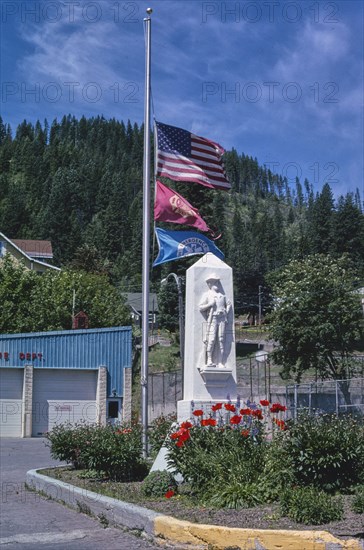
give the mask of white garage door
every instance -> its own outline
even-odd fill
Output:
[[[23,403],[22,399],[23,387],[24,370],[20,369],[0,368],[0,436],[5,437],[21,437],[22,433],[22,413]]]
[[[89,423],[96,423],[97,416],[96,405],[97,371],[58,369],[34,369],[33,390],[33,421],[32,430],[33,436],[40,436],[49,431],[56,425],[66,423],[73,424],[82,421]]]

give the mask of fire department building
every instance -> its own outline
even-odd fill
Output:
[[[116,327],[107,329],[76,330],[7,335],[0,335],[0,435],[4,437],[37,437],[52,429],[55,425],[68,422],[72,424],[82,421],[89,423],[99,423],[129,421],[131,417],[131,386],[132,338],[131,327]]]

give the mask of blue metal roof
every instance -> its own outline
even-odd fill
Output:
[[[0,367],[13,367],[18,368],[31,364],[36,368],[95,369],[105,365],[108,370],[108,395],[112,397],[112,389],[116,390],[117,395],[122,396],[123,390],[123,368],[131,368],[132,356],[132,332],[131,327],[123,327],[78,330],[56,331],[37,333],[24,333],[4,335],[0,335]]]

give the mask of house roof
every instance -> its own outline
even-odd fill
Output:
[[[25,252],[12,240],[7,237],[2,233],[0,231],[0,239],[4,240],[5,241],[15,248],[18,252],[31,263],[36,264],[40,266],[50,268],[59,271],[61,271],[61,269],[57,267],[42,261],[33,258]]]
[[[125,293],[126,295],[127,304],[134,310],[139,313],[142,313],[142,293]],[[158,302],[156,293],[149,293],[149,313],[158,313]]]
[[[11,239],[14,244],[20,249],[31,257],[34,258],[46,258],[53,259],[53,254],[51,242],[47,240],[33,240],[15,239]]]

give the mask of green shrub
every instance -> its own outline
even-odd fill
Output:
[[[358,487],[357,486],[354,496],[352,504],[352,509],[355,513],[362,514],[364,513],[364,485],[362,485]]]
[[[280,442],[282,455],[290,457],[291,466],[297,485],[313,485],[329,492],[334,492],[360,483],[364,470],[364,423],[350,417],[337,418],[330,415],[324,415],[316,417],[306,415],[300,417],[297,422],[291,424],[289,430],[281,435]]]
[[[146,463],[142,458],[142,449],[141,426],[136,424],[131,426],[122,426],[118,428],[111,426],[87,426],[83,425],[75,426],[65,425],[56,427],[46,435],[50,445],[52,457],[58,459],[72,462],[76,468],[84,468],[98,472],[102,476],[106,476],[113,480],[136,481],[144,478],[148,470]]]
[[[293,464],[293,460],[287,448],[286,441],[289,436],[289,432],[281,432],[276,434],[274,438],[266,448],[265,459],[262,469],[262,473],[259,479],[259,486],[264,498],[265,502],[271,502],[279,499],[279,497],[286,488],[295,484],[296,480]]]
[[[46,439],[49,441],[45,444],[50,447],[50,451],[52,458],[71,463],[76,468],[81,468],[85,467],[85,463],[83,461],[83,454],[84,448],[90,444],[91,435],[96,426],[81,423],[73,425],[66,423],[66,424],[56,425],[51,431],[46,434]]]
[[[308,487],[297,487],[289,489],[283,492],[280,499],[281,513],[299,523],[315,525],[320,525],[342,519],[343,515],[343,506],[341,497],[332,497],[323,491],[321,491],[314,487],[306,486]]]
[[[150,497],[161,497],[165,495],[169,491],[177,492],[177,484],[173,476],[170,472],[166,471],[154,471],[149,473],[142,483],[142,491],[145,496]]]
[[[240,483],[237,481],[233,481],[221,487],[214,482],[210,487],[206,489],[207,495],[203,500],[204,504],[210,506],[218,508],[238,509],[245,508],[250,508],[262,503],[262,497],[258,484]]]
[[[141,436],[142,430],[140,425],[136,424],[132,426],[122,426],[118,428],[111,426],[96,426],[91,434],[90,445],[84,448],[82,455],[82,459],[87,468],[95,470],[99,472],[104,471],[112,480],[127,481],[135,481],[143,479],[147,473],[148,469],[146,463],[142,458],[142,440]]]
[[[176,422],[177,417],[175,413],[172,413],[166,416],[162,415],[152,421],[149,429],[148,436],[149,441],[151,458],[155,458],[163,444],[171,428],[172,424]]]

